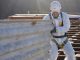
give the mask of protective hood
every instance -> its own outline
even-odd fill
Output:
[[[50,9],[52,12],[57,11],[55,12],[60,12],[61,8],[61,5],[59,1],[53,1],[53,3],[52,1],[50,5]]]

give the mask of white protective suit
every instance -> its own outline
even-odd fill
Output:
[[[50,8],[51,12],[50,11],[51,17],[51,19],[49,14],[46,16],[44,16],[43,20],[51,20],[52,17],[53,23],[55,23],[57,32],[55,33],[53,33],[53,35],[58,36],[64,35],[68,30],[69,32],[70,25],[70,21],[68,16],[69,15],[63,12],[62,13],[63,18],[62,19],[61,14],[59,14],[58,18],[56,19],[52,16],[52,12],[55,11],[59,12],[60,13],[61,5],[58,1],[53,1],[51,4]],[[65,60],[76,60],[74,50],[70,42],[68,41],[65,45],[63,49],[64,52],[66,56]],[[56,44],[54,43],[56,42],[50,41],[51,48],[50,51],[50,56],[49,60],[57,60],[58,54],[58,48]],[[59,43],[57,44],[62,44],[63,42],[67,37],[62,37],[64,38],[52,38],[54,39]],[[60,27],[59,24],[60,21],[61,23],[63,19],[63,26]],[[53,27],[54,29],[54,26]]]

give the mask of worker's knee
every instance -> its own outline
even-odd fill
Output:
[[[67,59],[70,60],[76,60],[76,59],[75,55],[71,56],[68,56]]]
[[[76,60],[76,57],[74,56],[69,56],[64,59],[65,60]]]
[[[74,57],[75,55],[74,49],[73,51],[70,51],[66,53],[66,56],[70,57]]]
[[[75,53],[73,52],[66,54],[67,59],[70,60],[76,60]]]

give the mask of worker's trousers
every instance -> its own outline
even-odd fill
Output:
[[[65,45],[63,49],[64,53],[66,56],[64,60],[76,60],[75,55],[74,49],[73,48],[70,42],[68,41]],[[49,60],[57,60],[58,54],[58,49],[56,44],[52,41],[50,41],[51,48],[50,51],[50,56]],[[63,40],[62,38],[61,41]]]

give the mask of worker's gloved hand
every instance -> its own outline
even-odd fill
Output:
[[[37,22],[38,21],[32,21],[32,25],[35,25]]]

